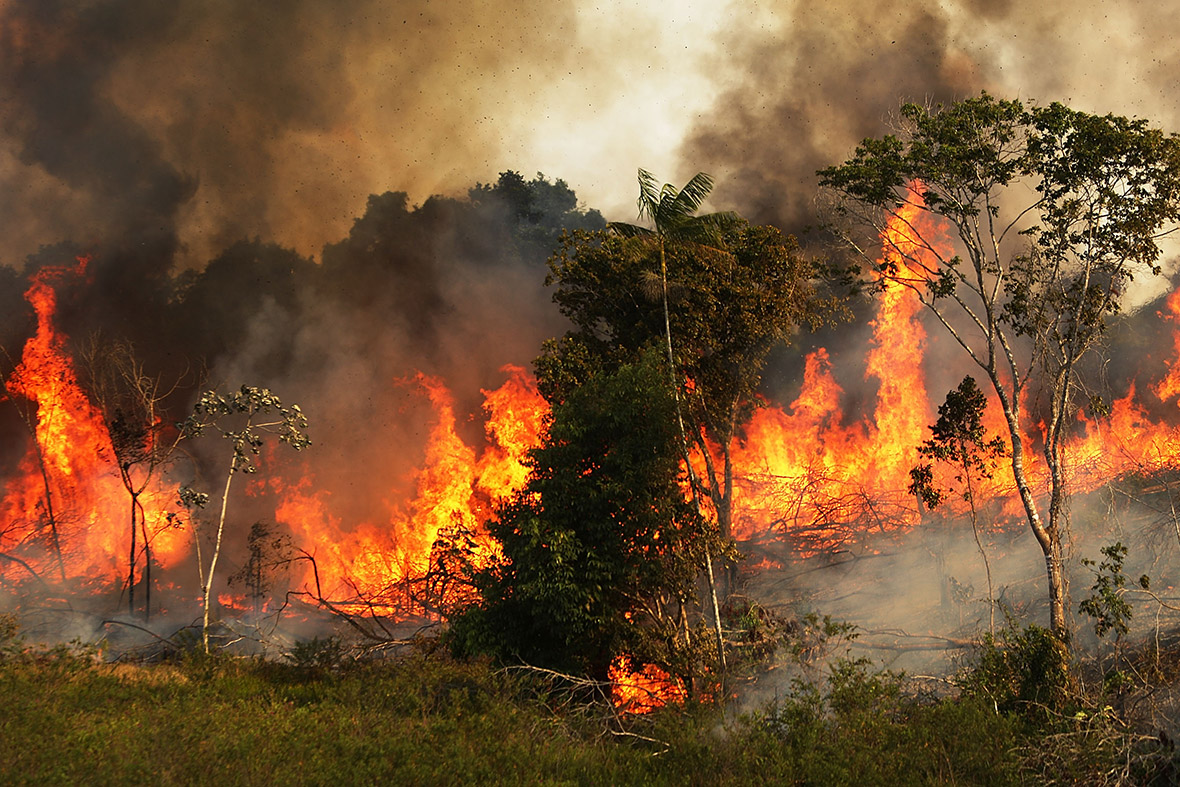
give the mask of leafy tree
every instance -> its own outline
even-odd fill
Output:
[[[995,599],[989,560],[981,540],[975,488],[975,480],[990,478],[996,462],[1005,452],[1002,437],[988,437],[982,421],[987,399],[971,376],[966,376],[955,390],[948,392],[945,401],[938,409],[939,417],[931,427],[932,437],[918,448],[919,454],[929,460],[942,462],[955,466],[955,482],[961,485],[960,494],[969,507],[974,538],[984,562],[988,591],[989,617],[989,632],[995,636],[994,615]],[[932,462],[925,462],[911,469],[911,484],[908,490],[930,509],[936,509],[944,500],[944,493],[935,485]]]
[[[772,227],[753,226],[733,213],[696,214],[712,187],[712,178],[700,172],[680,190],[668,183],[659,188],[650,172],[639,170],[639,214],[651,228],[614,222],[606,233],[568,234],[550,263],[549,283],[558,285],[554,299],[576,328],[559,341],[548,343],[538,365],[544,394],[552,400],[562,400],[565,389],[597,371],[628,362],[651,346],[662,344],[675,403],[674,414],[694,498],[715,512],[721,538],[732,538],[733,469],[730,450],[738,429],[756,403],[755,394],[767,355],[776,342],[787,340],[801,319],[816,319],[819,313],[810,282],[813,269],[800,255],[795,241]],[[704,552],[703,567],[708,578],[719,657],[725,659],[711,553]],[[700,457],[703,468],[695,466],[692,456]]]
[[[657,190],[649,173],[641,170],[640,216],[652,219],[654,230],[612,223],[610,233],[575,233],[567,237],[550,262],[549,282],[558,285],[554,299],[576,327],[560,341],[548,343],[537,366],[550,385],[543,393],[560,401],[564,389],[598,368],[611,368],[658,342],[663,343],[686,442],[696,446],[705,465],[704,475],[692,475],[696,491],[713,504],[722,536],[732,536],[733,471],[729,450],[741,424],[756,405],[756,394],[767,355],[776,343],[788,340],[801,321],[817,322],[822,312],[811,285],[813,267],[801,255],[794,239],[769,226],[754,226],[733,214],[693,215],[713,182],[702,172],[680,191],[669,185]]]
[[[525,259],[545,258],[557,244],[562,231],[578,229],[592,230],[605,228],[606,222],[598,211],[580,209],[576,195],[564,180],[549,181],[541,172],[528,182],[517,172],[509,170],[501,172],[495,184],[478,184],[468,192],[469,199],[477,206],[502,205],[510,215],[515,239],[522,245]]]
[[[1104,559],[1100,562],[1086,558],[1082,559],[1082,564],[1091,569],[1095,577],[1090,596],[1080,602],[1078,611],[1093,618],[1096,635],[1101,638],[1111,631],[1115,632],[1117,640],[1129,631],[1129,621],[1133,615],[1133,609],[1124,597],[1127,577],[1122,572],[1128,549],[1120,541],[1100,548]],[[1137,583],[1145,590],[1150,588],[1150,580],[1147,575],[1141,575]]]
[[[818,173],[836,219],[832,227],[879,278],[911,288],[970,360],[984,372],[999,400],[1007,426],[1012,472],[1026,517],[1046,560],[1051,629],[1063,642],[1066,636],[1066,591],[1062,561],[1067,479],[1061,449],[1073,416],[1079,362],[1101,337],[1134,273],[1159,273],[1159,239],[1180,217],[1180,140],[1148,126],[1145,120],[1085,114],[1059,104],[1029,107],[985,94],[946,106],[903,105],[898,133],[864,141],[849,160]],[[1045,426],[1040,446],[1050,474],[1048,507],[1035,496],[1025,465],[1024,438],[1042,418]],[[912,217],[934,213],[948,225],[956,249],[945,251],[938,233]],[[1020,408],[1032,385],[1045,403],[1045,412],[1030,416]],[[866,229],[887,240],[893,253],[878,258]],[[889,222],[903,225],[907,243],[885,232]]]
[[[257,471],[253,458],[259,454],[264,443],[264,435],[271,434],[298,451],[311,444],[303,430],[307,428],[307,421],[298,405],[284,406],[279,398],[267,389],[243,385],[236,393],[221,394],[211,390],[203,394],[194,406],[191,414],[179,428],[185,438],[198,438],[211,428],[230,442],[232,449],[222,495],[213,549],[207,570],[202,559],[199,538],[195,538],[204,605],[202,639],[205,652],[209,653],[210,605],[213,580],[221,549],[231,484],[237,473],[253,473]],[[181,502],[190,509],[204,507],[210,495],[183,486],[180,491]]]
[[[649,352],[633,363],[591,377],[555,405],[544,442],[531,453],[532,478],[525,488],[500,510],[488,530],[503,546],[503,556],[474,577],[483,601],[453,621],[451,631],[458,650],[488,652],[542,666],[604,677],[613,656],[624,652],[686,675],[688,616],[695,592],[694,580],[706,550],[720,548],[693,506],[686,501],[679,482],[682,451],[674,416],[675,403],[656,352]]]

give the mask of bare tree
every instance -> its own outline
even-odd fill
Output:
[[[149,376],[130,342],[114,340],[95,334],[82,352],[82,366],[88,372],[91,397],[102,415],[110,437],[121,482],[129,497],[129,547],[127,582],[129,615],[135,612],[136,573],[141,553],[143,558],[144,619],[150,619],[151,595],[151,546],[152,538],[142,497],[163,468],[170,462],[183,436],[180,430],[165,421],[163,403],[176,389],[178,382],[164,388],[159,377]]]

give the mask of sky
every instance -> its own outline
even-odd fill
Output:
[[[457,195],[507,169],[565,179],[585,203],[620,221],[633,219],[639,166],[674,184],[706,170],[718,181],[712,205],[795,230],[811,218],[815,169],[843,160],[862,137],[886,133],[890,114],[904,101],[949,101],[987,90],[999,96],[1148,118],[1166,129],[1180,129],[1175,79],[1180,72],[1180,11],[1136,0],[1119,4],[958,0],[708,2],[484,0],[402,0],[266,0],[247,4],[225,0],[0,0],[0,238],[0,262],[16,265],[41,246],[69,238],[86,245],[150,228],[177,232],[176,267],[198,267],[235,240],[257,236],[317,258],[324,244],[342,239],[372,193],[404,190],[415,204],[434,194]]]

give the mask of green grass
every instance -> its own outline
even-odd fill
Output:
[[[422,653],[337,670],[218,658],[155,666],[103,665],[59,651],[51,655],[10,657],[0,663],[0,784],[541,784],[1001,784],[1042,782],[1022,765],[1029,747],[1042,743],[1044,734],[1019,715],[999,713],[983,698],[922,702],[904,695],[896,679],[851,662],[821,689],[801,686],[756,713],[727,721],[716,707],[697,706],[630,720],[624,736],[607,707],[579,704],[531,676]]]
[[[482,665],[464,665],[417,657],[394,663],[358,668],[338,677],[249,662],[162,667],[79,667],[47,662],[0,666],[0,696],[5,710],[0,716],[0,784],[49,783],[291,784],[399,782],[417,784],[481,782],[524,783],[549,782],[619,782],[644,754],[573,737],[520,698],[506,679]]]

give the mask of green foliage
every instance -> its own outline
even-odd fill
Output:
[[[0,780],[7,784],[46,783],[231,783],[235,784],[380,783],[426,784],[575,782],[619,783],[644,770],[645,754],[582,735],[577,727],[546,713],[538,702],[525,699],[514,682],[478,663],[461,664],[413,656],[396,661],[358,666],[326,680],[292,666],[220,659],[203,664],[160,667],[94,666],[66,674],[36,662],[0,670],[0,694],[6,709],[0,728],[5,744],[0,763]]]
[[[232,472],[254,473],[257,469],[251,457],[260,454],[264,434],[271,434],[298,451],[310,446],[310,440],[304,432],[309,423],[298,405],[283,406],[281,399],[268,389],[244,385],[236,392],[227,395],[210,390],[201,395],[187,420],[179,426],[186,438],[198,438],[212,427],[233,444]]]
[[[674,404],[655,352],[636,365],[623,365],[613,373],[593,376],[555,406],[544,443],[531,456],[533,475],[527,487],[500,511],[488,530],[503,546],[503,558],[475,576],[484,602],[452,622],[452,640],[459,652],[486,652],[532,664],[602,676],[614,655],[623,652],[668,666],[675,656],[665,644],[674,638],[673,623],[662,611],[690,605],[703,550],[718,548],[713,536],[684,496],[679,483],[680,447],[675,429]]]
[[[23,644],[23,640],[20,634],[20,629],[18,617],[11,613],[0,614],[0,662],[20,652]]]
[[[1063,709],[1071,697],[1068,656],[1062,640],[1051,630],[1032,624],[1022,630],[1009,630],[997,638],[987,633],[973,663],[958,680],[966,696],[986,698],[999,711],[1007,713],[1015,712],[1043,722],[1051,713]]]
[[[1027,519],[1046,561],[1052,628],[1065,636],[1066,586],[1061,555],[1067,488],[1062,459],[1063,442],[1072,428],[1080,360],[1096,345],[1134,275],[1159,272],[1159,240],[1180,222],[1180,137],[1151,128],[1145,120],[1083,114],[1059,104],[1029,106],[984,94],[943,106],[903,105],[897,134],[861,143],[850,160],[818,173],[836,221],[830,225],[857,259],[871,268],[877,281],[907,286],[930,309],[969,358],[989,377],[1007,419],[1014,477]],[[1043,515],[1026,473],[1022,440],[1036,433],[1050,476],[1047,517]],[[1031,381],[1046,404],[1042,432],[1019,407]],[[878,237],[897,238],[886,229],[899,220],[906,228],[907,242],[893,242],[893,254],[877,255]],[[922,475],[913,477],[918,493],[928,488]],[[923,212],[945,219],[928,226]]]
[[[972,477],[990,478],[997,459],[1004,454],[1005,446],[1001,437],[988,438],[982,422],[987,403],[986,397],[971,376],[966,376],[955,390],[949,391],[944,402],[938,409],[939,417],[931,427],[932,437],[917,448],[919,454],[927,459],[953,464],[956,468],[955,481],[961,485],[960,492],[964,500],[972,501]],[[931,509],[938,507],[944,498],[942,492],[934,485],[932,464],[926,462],[910,470],[911,483],[908,491],[918,497]]]
[[[212,390],[206,392],[199,398],[190,415],[179,427],[182,435],[187,438],[198,438],[211,428],[232,443],[232,454],[223,490],[212,551],[207,569],[204,564],[199,539],[196,546],[199,573],[203,586],[203,644],[206,654],[210,649],[210,609],[213,581],[220,554],[232,481],[237,473],[255,473],[257,469],[253,457],[260,454],[265,435],[272,435],[298,452],[311,444],[305,432],[308,422],[298,405],[284,406],[279,398],[268,389],[243,385],[237,392],[224,395]],[[182,486],[179,491],[180,502],[191,510],[205,507],[210,495]],[[256,574],[259,584],[263,578]]]
[[[339,637],[329,636],[323,638],[316,636],[311,639],[295,643],[292,647],[290,652],[284,656],[287,661],[298,669],[318,673],[339,669],[344,662],[346,651],[343,641]]]
[[[576,195],[564,180],[549,181],[539,172],[534,179],[527,181],[517,172],[509,170],[501,173],[495,184],[478,184],[468,192],[470,201],[477,206],[486,204],[501,205],[507,210],[513,221],[513,232],[518,242],[532,248],[534,252],[528,256],[542,258],[554,248],[562,231],[579,229],[594,230],[605,228],[606,222],[597,210],[583,210],[579,208]]]
[[[1128,623],[1134,611],[1123,595],[1127,577],[1122,572],[1128,549],[1120,541],[1099,550],[1105,558],[1100,564],[1091,559],[1083,558],[1081,562],[1092,570],[1095,576],[1090,595],[1079,603],[1079,611],[1093,618],[1095,633],[1100,639],[1113,630],[1117,639],[1128,632]],[[1149,587],[1149,578],[1144,574],[1138,582],[1145,590]]]
[[[719,757],[735,762],[729,767],[760,764],[770,782],[808,784],[884,784],[1005,783],[1014,779],[1017,765],[1010,753],[1017,740],[1017,726],[1010,718],[996,714],[988,704],[975,699],[923,703],[904,694],[901,675],[875,670],[864,659],[844,659],[834,662],[827,677],[821,681],[794,680],[788,692],[761,710],[739,720]]]
[[[817,318],[810,280],[814,268],[800,254],[795,240],[768,226],[753,226],[739,220],[727,226],[715,247],[673,243],[667,246],[669,319],[679,380],[692,379],[701,419],[706,410],[714,412],[716,425],[728,425],[733,400],[742,408],[750,408],[767,354],[776,343],[788,339],[799,323]],[[552,259],[548,282],[557,286],[554,299],[576,328],[564,340],[547,344],[541,363],[547,366],[559,363],[571,369],[608,368],[635,360],[644,349],[664,339],[663,315],[651,282],[660,270],[659,249],[613,233],[575,233],[567,236]],[[560,401],[569,385],[585,378],[585,372],[568,380],[552,379],[546,397]]]
[[[1108,707],[1070,716],[1049,734],[1018,713],[998,713],[987,696],[934,699],[910,696],[900,677],[855,660],[839,661],[823,680],[796,682],[771,703],[737,719],[722,719],[720,708],[692,705],[639,718],[619,719],[607,707],[560,704],[526,672],[497,670],[480,661],[461,663],[415,651],[395,659],[350,663],[330,676],[290,664],[203,657],[177,664],[146,666],[96,664],[93,660],[26,659],[0,668],[0,733],[5,743],[0,778],[5,783],[337,783],[810,784],[1166,784],[1174,782],[1180,763],[1170,745],[1156,736],[1122,733]]]

